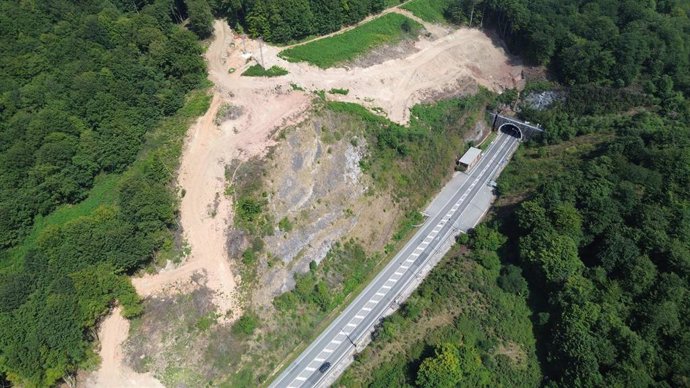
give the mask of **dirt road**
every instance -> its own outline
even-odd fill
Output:
[[[121,308],[117,307],[104,321],[99,328],[99,337],[101,340],[101,365],[98,373],[93,374],[87,378],[85,385],[90,387],[109,388],[133,388],[137,387],[146,388],[161,388],[164,386],[150,374],[140,374],[136,373],[122,363],[123,354],[120,344],[126,339],[129,329],[129,321],[121,315]]]
[[[190,128],[179,171],[178,184],[185,192],[180,209],[180,222],[191,251],[187,260],[175,268],[133,279],[133,283],[142,297],[164,293],[187,292],[199,286],[192,275],[197,272],[214,293],[213,301],[225,322],[238,317],[241,309],[235,294],[238,280],[232,270],[232,258],[228,257],[226,247],[226,231],[232,219],[232,204],[223,194],[225,187],[225,165],[235,158],[243,159],[264,153],[274,140],[270,137],[276,128],[301,120],[310,107],[313,95],[293,90],[290,84],[297,84],[311,91],[341,88],[350,90],[348,96],[336,96],[340,100],[356,102],[371,108],[380,108],[393,121],[404,123],[409,120],[409,108],[418,103],[439,96],[468,90],[478,84],[497,91],[518,85],[522,69],[482,31],[471,29],[458,29],[437,39],[422,39],[414,44],[419,51],[407,57],[364,68],[336,68],[323,70],[304,63],[289,63],[278,57],[279,48],[264,45],[263,52],[266,67],[279,64],[290,72],[287,76],[272,78],[240,77],[242,70],[251,64],[241,52],[242,45],[225,22],[216,21],[213,41],[205,54],[208,64],[209,78],[215,86],[211,109]],[[101,329],[101,354],[104,361],[99,371],[87,379],[86,386],[126,386],[130,380],[137,386],[156,386],[157,382],[151,376],[134,374],[122,361],[121,343],[127,338],[128,323],[116,311],[103,322]],[[213,122],[219,107],[228,103],[240,108],[242,115],[219,126]],[[246,48],[260,58],[258,42],[248,40]],[[445,32],[438,27],[432,35]],[[230,74],[228,68],[238,69]]]

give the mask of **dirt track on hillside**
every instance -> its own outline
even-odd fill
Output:
[[[191,247],[191,254],[180,266],[132,280],[141,297],[173,292],[187,292],[199,286],[192,279],[192,274],[202,272],[206,281],[206,286],[214,292],[213,301],[226,323],[237,317],[241,311],[236,294],[237,279],[233,273],[232,258],[228,257],[226,247],[226,232],[232,220],[232,205],[223,194],[225,187],[225,166],[234,158],[244,159],[263,154],[274,141],[270,135],[279,127],[300,121],[309,109],[313,94],[291,90],[291,82],[312,91],[340,88],[350,90],[347,96],[328,96],[335,99],[356,102],[371,108],[380,108],[393,121],[404,123],[409,120],[409,107],[438,96],[472,92],[478,84],[496,91],[520,85],[522,67],[514,62],[482,31],[471,29],[460,29],[434,40],[424,39],[414,43],[419,51],[407,57],[364,68],[336,68],[323,70],[304,63],[289,63],[278,57],[279,48],[263,45],[263,55],[266,67],[279,64],[290,72],[287,76],[272,78],[240,77],[241,72],[252,63],[242,56],[242,44],[224,22],[216,21],[214,38],[205,55],[208,62],[209,78],[215,85],[211,109],[189,129],[177,182],[185,192],[180,209],[180,222],[186,240]],[[150,376],[136,374],[122,363],[121,345],[127,335],[128,325],[123,324],[117,309],[101,326],[101,354],[104,361],[99,371],[87,379],[86,386],[126,386],[129,380],[136,386],[155,386],[156,381]],[[213,120],[219,107],[227,103],[240,107],[243,113],[238,118],[216,125]],[[260,59],[258,42],[248,40],[247,49]],[[209,212],[209,206],[216,207],[215,216]],[[234,73],[227,72],[230,67],[237,69]]]

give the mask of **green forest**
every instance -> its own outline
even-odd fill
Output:
[[[23,387],[50,386],[96,360],[89,342],[94,338],[97,321],[117,299],[128,317],[141,311],[138,297],[126,276],[151,259],[154,253],[172,242],[170,227],[175,224],[176,200],[170,184],[188,120],[204,112],[209,100],[203,92],[189,93],[204,86],[205,70],[197,35],[178,25],[188,12],[185,4],[162,1],[50,1],[0,1],[0,216],[0,381],[8,380]]]
[[[227,17],[231,24],[255,38],[260,37],[267,41],[282,44],[306,38],[310,36],[321,35],[336,31],[346,25],[355,24],[371,14],[381,12],[385,4],[384,0],[210,0],[211,7],[217,15]]]
[[[558,82],[529,82],[523,95],[551,91],[563,97],[542,111],[523,101],[519,105],[519,116],[546,127],[546,134],[523,145],[498,181],[499,203],[489,222],[459,239],[460,248],[450,253],[403,308],[379,326],[373,343],[339,381],[342,386],[410,386],[433,387],[476,386],[644,386],[690,386],[690,245],[690,1],[664,1],[465,0],[454,2],[443,12],[448,22],[481,24],[496,31],[526,61],[547,67]],[[522,352],[506,351],[506,344],[516,345]],[[526,304],[531,312],[525,316],[519,305]],[[452,315],[451,323],[432,326]],[[539,361],[535,375],[531,360]]]

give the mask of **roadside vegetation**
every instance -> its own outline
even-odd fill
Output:
[[[279,66],[273,66],[268,69],[264,69],[260,64],[255,64],[243,72],[241,76],[258,77],[275,77],[284,75],[289,74],[287,70]]]
[[[168,5],[161,2],[148,5],[138,10],[89,1],[75,5],[70,3],[23,5],[4,2],[0,14],[3,36],[0,91],[0,135],[0,309],[0,374],[19,386],[52,386],[63,378],[69,383],[78,367],[94,365],[96,357],[89,342],[95,339],[96,324],[117,300],[128,318],[141,312],[140,301],[126,276],[157,257],[174,255],[174,237],[168,228],[175,225],[175,194],[170,186],[188,124],[207,109],[209,100],[204,92],[189,92],[203,85],[204,69],[200,48],[193,34],[174,23]]]
[[[415,37],[422,27],[420,24],[402,15],[395,13],[389,13],[346,32],[323,39],[286,49],[279,54],[283,58],[291,62],[305,61],[322,68],[328,68],[352,60],[374,48],[386,44],[395,43],[407,37]]]

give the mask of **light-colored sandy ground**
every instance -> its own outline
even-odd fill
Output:
[[[243,159],[264,153],[273,142],[271,135],[277,128],[301,120],[309,109],[312,95],[292,90],[291,82],[312,91],[341,88],[350,90],[348,96],[337,96],[338,100],[353,101],[372,108],[381,108],[392,121],[404,123],[409,120],[409,107],[440,95],[469,90],[468,86],[482,85],[496,91],[520,85],[522,66],[513,63],[504,50],[498,46],[482,31],[464,28],[447,33],[444,28],[427,26],[433,37],[414,43],[419,51],[405,58],[392,60],[365,68],[335,68],[323,70],[305,63],[290,63],[278,57],[279,48],[263,45],[264,66],[280,65],[290,71],[287,76],[272,78],[240,77],[241,72],[251,64],[242,53],[243,44],[223,21],[216,21],[214,38],[205,55],[208,63],[209,78],[215,85],[211,109],[190,128],[180,167],[178,184],[186,192],[181,202],[180,219],[185,238],[191,247],[191,255],[178,267],[133,279],[133,283],[142,297],[171,292],[187,292],[197,287],[191,275],[197,272],[204,273],[207,287],[215,293],[213,301],[226,322],[238,316],[240,311],[235,295],[237,280],[225,247],[228,224],[232,218],[231,204],[223,194],[225,186],[224,167],[234,158]],[[117,309],[102,323],[100,335],[102,367],[85,381],[87,386],[154,386],[157,382],[150,376],[136,374],[122,362],[121,345],[128,333],[128,325]],[[217,110],[225,102],[243,108],[242,116],[216,126],[214,120]],[[257,58],[261,58],[258,42],[248,40],[245,47]],[[207,209],[217,203],[217,215],[213,218]],[[234,73],[227,72],[230,67],[237,69]]]
[[[121,316],[121,308],[118,307],[104,320],[99,329],[99,337],[101,340],[101,366],[99,372],[89,376],[84,385],[89,386],[103,388],[133,388],[137,387],[146,388],[161,388],[164,386],[150,374],[142,374],[136,373],[122,363],[123,356],[122,351],[121,344],[127,337],[129,329],[129,321]]]
[[[232,66],[238,70],[229,75],[225,69],[212,69],[218,72],[217,77],[231,84],[234,89],[270,89],[279,85],[286,88],[292,83],[312,91],[339,88],[350,90],[348,96],[336,96],[341,100],[356,102],[372,108],[377,107],[382,109],[392,121],[406,123],[409,119],[409,107],[450,91],[466,91],[467,87],[479,84],[495,91],[522,86],[522,67],[514,58],[510,58],[502,47],[496,46],[493,40],[482,30],[463,28],[451,31],[425,24],[427,29],[434,30],[431,39],[421,39],[414,44],[419,51],[405,58],[390,60],[380,64],[364,68],[350,68],[344,67],[321,69],[306,63],[290,63],[278,57],[281,48],[265,45],[260,49],[258,42],[247,40],[247,49],[257,60],[261,60],[262,54],[265,67],[277,65],[289,70],[289,75],[275,78],[240,77],[241,72],[247,67],[239,57],[231,54]],[[237,48],[243,47],[239,39],[236,43]],[[226,25],[226,35],[231,33]],[[443,35],[435,40],[437,33]]]

